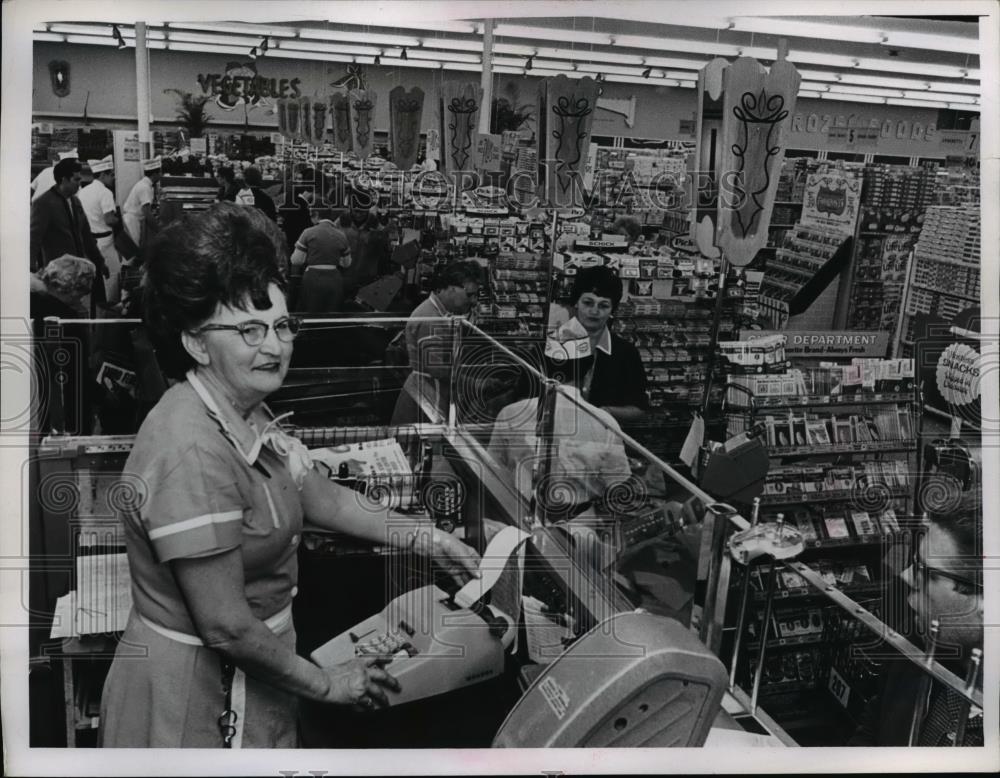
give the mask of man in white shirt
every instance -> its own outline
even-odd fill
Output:
[[[31,198],[32,203],[44,194],[55,185],[54,170],[56,164],[64,159],[73,158],[77,158],[78,154],[77,149],[59,153],[58,160],[49,167],[41,171],[30,184]]]
[[[107,303],[112,306],[120,302],[120,276],[121,261],[114,244],[113,229],[119,222],[112,190],[115,178],[112,155],[108,156],[101,160],[90,160],[89,165],[95,179],[88,186],[81,188],[78,195],[92,233],[109,271],[108,277],[104,280]]]
[[[161,160],[159,156],[142,163],[144,175],[133,187],[125,201],[122,207],[124,227],[129,236],[140,249],[144,246],[144,241],[152,226],[152,207],[155,200],[155,185],[160,180],[161,166]]]

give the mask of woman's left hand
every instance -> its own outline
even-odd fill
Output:
[[[460,587],[471,578],[480,578],[479,567],[480,557],[474,549],[452,535],[434,527],[431,531],[419,530],[412,547],[415,552],[428,557],[446,571]]]

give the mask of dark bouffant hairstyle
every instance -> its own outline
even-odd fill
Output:
[[[58,183],[67,178],[71,178],[76,172],[82,172],[82,163],[76,158],[68,158],[59,161],[54,167],[53,172],[54,176],[54,180]]]
[[[260,187],[263,183],[263,177],[259,168],[255,166],[249,166],[244,170],[243,175],[244,180],[247,186],[252,187]]]
[[[438,270],[434,278],[434,290],[439,291],[453,285],[462,286],[466,283],[471,282],[482,284],[484,279],[484,273],[482,267],[476,262],[471,260],[453,262]]]
[[[285,237],[272,221],[259,210],[222,201],[204,212],[185,216],[169,225],[156,236],[147,252],[143,285],[143,317],[152,334],[164,372],[180,378],[193,363],[181,343],[181,333],[196,328],[212,316],[220,304],[244,310],[249,302],[259,310],[271,307],[268,290],[271,283],[286,291],[286,281],[282,271],[286,261]]]
[[[606,266],[597,266],[579,270],[575,277],[571,288],[570,303],[575,306],[582,295],[588,293],[611,299],[612,304],[612,311],[616,309],[623,295],[623,288],[621,280],[616,273]]]

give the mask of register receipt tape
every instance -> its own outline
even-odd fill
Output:
[[[511,555],[529,538],[530,534],[512,526],[507,526],[491,539],[485,550],[480,563],[480,578],[473,578],[455,594],[454,600],[461,606],[467,608],[487,594],[499,579]]]

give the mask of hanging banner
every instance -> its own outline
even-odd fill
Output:
[[[475,168],[481,172],[499,172],[501,164],[501,136],[496,134],[477,134]]]
[[[862,178],[859,172],[831,168],[824,171],[810,174],[807,179],[802,213],[800,221],[803,225],[831,229],[846,235],[853,235],[859,211],[862,183]]]
[[[717,167],[719,189],[716,245],[732,265],[742,267],[748,264],[767,243],[769,225],[779,179],[784,147],[800,81],[799,72],[780,54],[769,70],[750,57],[741,57],[723,70],[722,77],[722,126]]]
[[[343,93],[336,93],[330,96],[330,111],[332,122],[334,148],[342,152],[348,152],[352,150],[352,131],[350,121],[350,110],[348,94]]]
[[[419,150],[420,130],[424,100],[424,91],[418,87],[414,87],[408,91],[403,86],[397,86],[389,93],[390,127],[390,147],[393,161],[400,170],[409,170],[416,164]]]
[[[538,100],[539,134],[539,150],[546,167],[544,200],[551,205],[562,208],[581,206],[584,198],[583,175],[589,148],[594,115],[597,105],[599,84],[592,78],[573,79],[560,75],[540,83]]]
[[[348,94],[350,106],[350,120],[353,148],[358,157],[363,160],[370,156],[373,152],[374,146],[374,117],[377,94],[371,90],[351,90]]]
[[[321,145],[325,142],[326,138],[327,103],[325,99],[317,98],[313,98],[311,102],[310,110],[308,115],[309,119],[307,123],[307,139],[313,145],[317,146]]]
[[[449,82],[442,84],[441,131],[443,150],[441,170],[453,174],[459,171],[471,171],[474,166],[474,148],[482,98],[482,90],[479,84]]]

